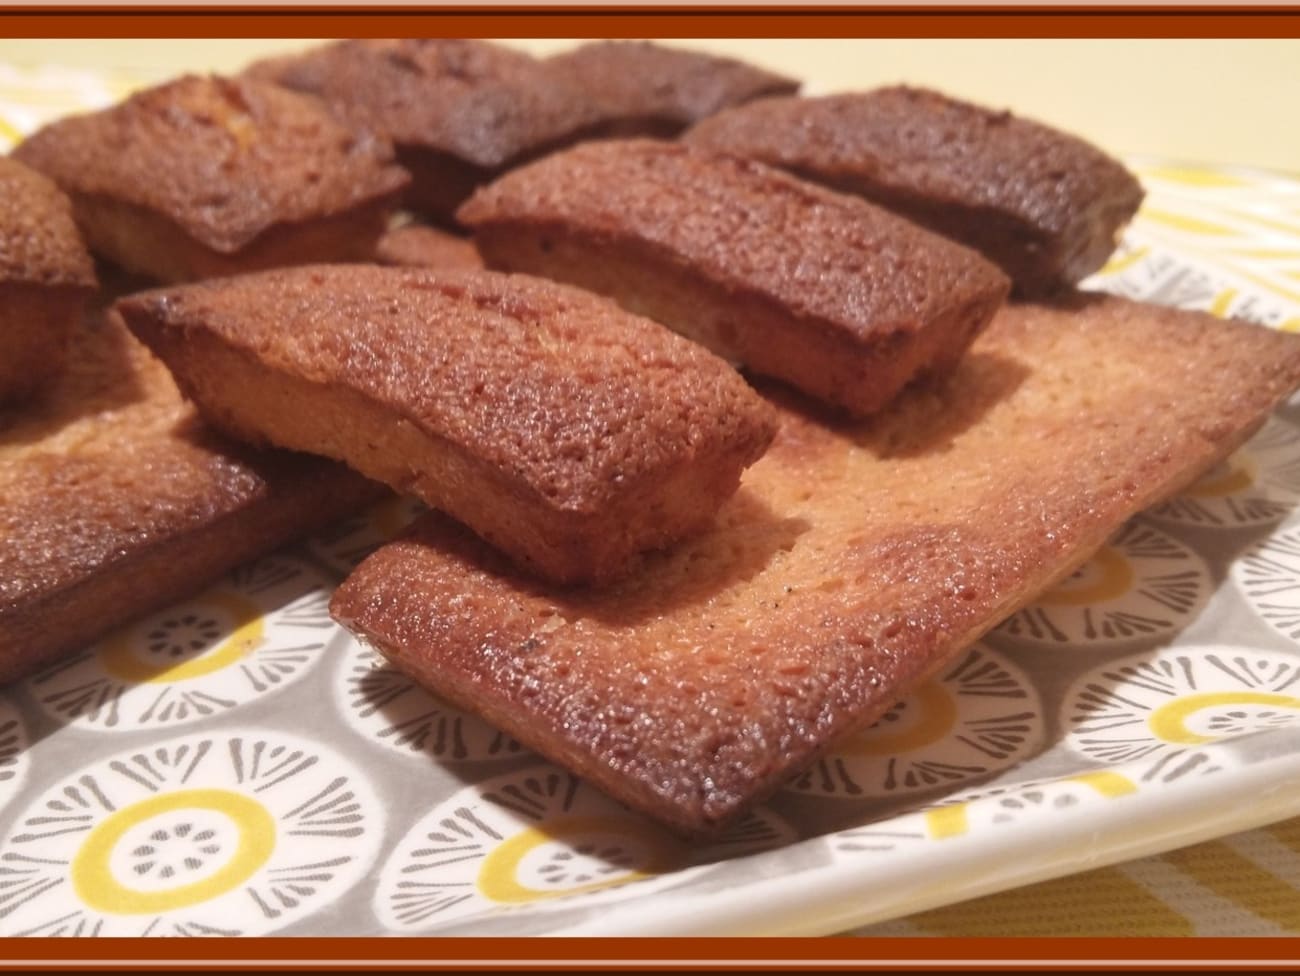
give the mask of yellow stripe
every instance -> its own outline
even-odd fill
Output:
[[[1121,273],[1139,262],[1148,254],[1150,249],[1146,246],[1137,248],[1133,251],[1121,257],[1112,257],[1100,271],[1100,274],[1105,275]]]
[[[1169,182],[1198,187],[1243,187],[1253,185],[1248,181],[1234,175],[1207,169],[1200,169],[1168,167],[1157,166],[1141,170],[1142,175]]]
[[[1248,248],[1233,248],[1231,253],[1235,256],[1240,256],[1265,260],[1280,260],[1285,261],[1300,260],[1300,248]]]
[[[1237,236],[1238,232],[1233,229],[1188,216],[1150,208],[1143,208],[1139,214],[1139,218],[1166,225],[1181,231],[1197,234],[1216,236]]]
[[[1234,269],[1243,277],[1271,291],[1295,301],[1300,301],[1300,292],[1290,290],[1257,275],[1240,269],[1239,267]]]
[[[1194,934],[1191,922],[1157,898],[1144,887],[1114,868],[1104,868],[1067,878],[1044,882],[912,915],[907,920],[921,930],[939,935],[976,937],[983,936],[1015,937],[1050,936],[1189,936]]]
[[[1222,842],[1214,841],[1167,853],[1163,858],[1212,892],[1289,931],[1300,932],[1300,899],[1292,885],[1260,867]]]
[[[943,839],[964,834],[968,831],[968,821],[965,802],[952,805],[928,811],[926,817],[928,831],[932,839]]]
[[[1281,323],[1278,327],[1280,331],[1292,333],[1300,333],[1300,317],[1293,317]]]
[[[12,145],[15,145],[22,141],[24,137],[23,133],[14,125],[1,116],[0,118],[0,139],[7,142]]]
[[[1233,210],[1224,212],[1239,219],[1276,230],[1280,230],[1293,235],[1300,236],[1300,220],[1292,222],[1274,220],[1251,213]]]
[[[1210,313],[1219,317],[1226,317],[1231,303],[1238,293],[1236,289],[1232,288],[1228,288],[1217,294],[1209,308]]]
[[[1138,790],[1132,780],[1121,774],[1106,770],[1100,770],[1083,773],[1068,777],[1067,779],[1087,785],[1103,796],[1110,798],[1131,794]]]

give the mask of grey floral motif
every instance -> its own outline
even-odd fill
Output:
[[[240,568],[210,590],[174,608],[143,619],[78,654],[58,662],[29,679],[24,686],[48,715],[83,728],[111,731],[172,727],[217,716],[296,682],[314,666],[333,631],[321,576],[300,562],[274,556]]]
[[[101,758],[46,790],[21,815],[0,848],[0,935],[103,934],[241,935],[270,931],[332,903],[362,877],[375,856],[384,818],[369,783],[335,752],[280,733],[195,736]]]

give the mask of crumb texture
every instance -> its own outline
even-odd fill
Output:
[[[53,182],[15,159],[0,156],[0,283],[17,282],[41,285],[67,285],[90,288],[95,286],[94,266],[76,228],[68,200]]]
[[[714,115],[684,136],[691,144],[756,159],[861,194],[990,253],[1022,284],[1036,289],[1057,281],[1075,282],[1101,265],[1114,248],[1116,233],[1135,212],[1143,196],[1139,183],[1118,161],[1082,139],[1007,112],[990,110],[923,89],[900,86],[808,99],[769,98]]]
[[[366,203],[394,196],[409,182],[406,173],[394,163],[392,146],[371,129],[345,127],[313,100],[266,83],[245,79],[188,76],[141,92],[106,110],[59,120],[34,133],[13,152],[17,158],[48,175],[73,198],[105,199],[143,209],[171,220],[202,245],[224,254],[238,251],[274,225],[301,223],[351,210]]]
[[[683,267],[729,292],[764,296],[795,317],[818,319],[862,339],[914,328],[974,294],[999,294],[1005,287],[1001,273],[978,255],[865,202],[799,181],[765,165],[680,145],[643,139],[584,144],[515,171],[477,191],[457,217],[474,229],[513,226],[579,233],[609,245],[633,245],[668,267]]]
[[[484,40],[441,39],[359,39],[328,44],[300,54],[271,59],[252,65],[246,74],[322,98],[344,117],[377,128],[398,144],[440,151],[480,167],[495,168],[580,133],[600,120],[596,106],[581,92],[528,55]]]

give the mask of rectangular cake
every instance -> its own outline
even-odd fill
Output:
[[[702,121],[682,137],[690,144],[764,162],[816,182],[860,196],[984,253],[1011,277],[1020,295],[1042,295],[1075,283],[1104,264],[1143,197],[1142,187],[1120,162],[1084,140],[1040,123],[919,88],[895,86],[867,92],[842,93],[815,98],[771,98],[736,107]]]
[[[22,401],[55,377],[63,367],[68,346],[81,319],[83,309],[97,285],[92,262],[74,224],[70,202],[49,179],[11,158],[0,156],[0,405]]]
[[[642,139],[580,145],[514,171],[478,191],[458,212],[489,266],[551,277],[596,291],[689,337],[758,374],[778,379],[859,416],[882,408],[910,381],[947,376],[1004,298],[1010,285],[999,270],[976,253],[856,198],[833,193],[763,165],[679,145]]]
[[[547,757],[577,772],[622,802],[687,834],[707,834],[729,823],[846,736],[863,729],[987,630],[1079,565],[1134,513],[1183,487],[1237,447],[1300,382],[1300,338],[1244,324],[1107,297],[1078,296],[1059,306],[1019,305],[1002,309],[942,390],[908,390],[888,411],[867,422],[837,422],[771,389],[781,426],[771,450],[749,470],[711,532],[651,561],[638,575],[603,593],[538,586],[441,516],[427,517],[410,536],[378,550],[335,592],[333,616],[427,688],[483,716]]]
[[[89,316],[69,350],[67,368],[39,398],[21,408],[0,413],[0,684],[22,677],[138,616],[191,595],[235,566],[342,517],[383,496],[383,488],[334,463],[288,452],[254,450],[225,440],[205,427],[179,393],[166,368],[121,326],[96,312]]]
[[[703,530],[738,484],[741,471],[760,456],[775,433],[769,408],[732,368],[704,349],[597,296],[550,281],[495,272],[352,266],[316,266],[219,280],[130,296],[115,306],[130,327],[161,357],[210,422],[238,438],[329,456],[461,520],[533,572],[557,582],[602,582],[635,570],[637,555]]]
[[[317,100],[255,80],[187,76],[140,91],[124,101],[99,111],[57,119],[26,138],[14,151],[15,157],[48,176],[71,198],[77,223],[92,252],[128,271],[164,281],[182,281],[301,263],[369,259],[410,176],[394,162],[394,147],[363,125],[351,128],[335,120]]]
[[[413,176],[405,201],[409,207],[440,223],[450,223],[455,209],[478,185],[521,163],[595,133],[604,119],[601,111],[580,87],[525,52],[482,40],[459,38],[366,38],[339,41],[253,63],[244,75],[317,97],[342,119],[380,132],[395,144],[400,164]]]

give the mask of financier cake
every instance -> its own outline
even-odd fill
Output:
[[[690,130],[683,138],[690,144],[756,159],[846,192],[852,192],[981,251],[1010,274],[1020,295],[1042,294],[1078,281],[1103,265],[1144,196],[1140,184],[1118,161],[1081,139],[1004,111],[994,111],[923,89],[901,86],[816,98],[769,98],[717,114]]]
[[[128,324],[164,361],[210,422],[241,438],[328,455],[454,516],[533,572],[560,583],[604,581],[630,571],[637,555],[706,529],[722,502],[735,491],[742,469],[760,456],[774,435],[770,409],[728,365],[702,348],[597,296],[547,281],[486,271],[446,272],[399,268],[337,266],[294,269],[152,292],[126,298],[115,306]]]
[[[783,380],[810,395],[860,415],[880,409],[907,383],[922,375],[939,378],[949,373],[1008,292],[1006,276],[977,254],[854,197],[833,193],[761,164],[672,143],[630,140],[583,144],[517,170],[477,192],[459,211],[461,221],[473,228],[478,249],[490,266],[568,281],[614,298],[624,307],[657,320],[758,373]]]
[[[888,411],[867,422],[833,423],[775,392],[781,427],[772,448],[748,473],[710,532],[648,563],[638,575],[602,593],[537,587],[444,518],[428,516],[409,537],[376,550],[337,590],[330,609],[336,618],[423,685],[491,722],[640,811],[689,834],[718,830],[849,734],[863,729],[993,625],[1070,572],[1136,511],[1179,489],[1233,450],[1300,381],[1300,338],[1205,316],[1100,297],[1077,297],[1061,307],[1004,307],[942,389],[906,391]]]
[[[592,133],[601,120],[599,109],[583,92],[527,54],[481,40],[428,38],[424,39],[353,39],[321,46],[297,55],[281,56],[250,65],[245,74],[322,98],[340,117],[381,130],[396,144],[400,162],[414,178],[406,199],[409,206],[440,222],[450,222],[457,205],[477,186],[511,167]]]
[[[69,353],[67,368],[45,395],[14,412],[0,415],[0,684],[14,680],[76,650],[134,618],[192,594],[237,565],[355,511],[384,494],[383,488],[330,461],[282,452],[258,451],[226,441],[206,429],[180,396],[166,368],[120,324],[91,313]]]
[[[80,320],[82,311],[96,284],[92,261],[78,234],[68,200],[51,181],[13,159],[0,156],[0,404],[23,399],[48,382],[63,366],[67,346]]]
[[[595,41],[546,59],[546,66],[584,91],[598,106],[602,116],[601,135],[673,137],[692,124],[723,109],[765,96],[794,94],[801,83],[735,59],[643,41]]]
[[[317,101],[258,81],[188,76],[141,92],[106,110],[52,122],[19,145],[13,155],[52,178],[72,199],[76,219],[92,251],[127,270],[165,281],[179,281],[310,261],[368,260],[409,177],[393,161],[393,149],[382,137],[338,123]]]

